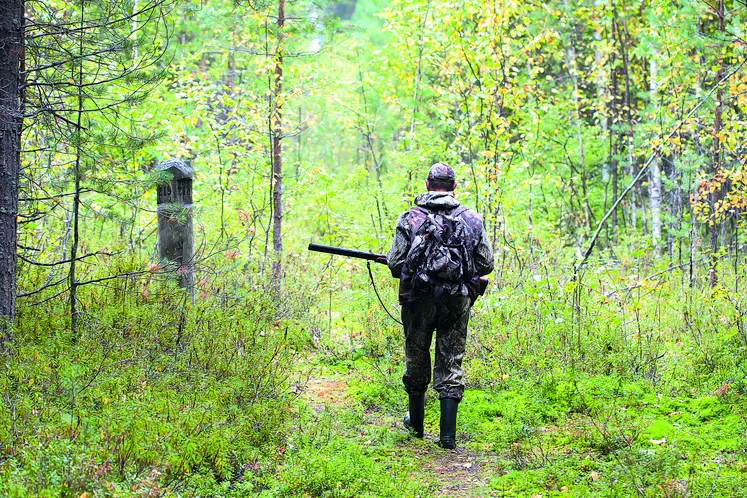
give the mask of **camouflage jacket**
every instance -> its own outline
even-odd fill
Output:
[[[392,246],[387,255],[388,265],[393,276],[400,279],[400,303],[408,301],[407,279],[401,278],[406,259],[411,245],[411,235],[416,227],[411,226],[411,209],[399,216]],[[480,276],[486,275],[493,271],[494,265],[493,253],[481,217],[474,211],[466,209],[459,216],[466,226],[469,233],[468,243],[473,247],[473,258],[476,274]],[[435,212],[452,212],[461,205],[454,197],[452,192],[429,192],[419,196],[415,200],[416,206]],[[466,284],[462,284],[455,292],[461,295],[468,295]]]

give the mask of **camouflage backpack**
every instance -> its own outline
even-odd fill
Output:
[[[411,245],[405,260],[406,273],[410,279],[409,285],[410,297],[428,295],[437,297],[443,294],[454,294],[461,289],[461,284],[474,275],[474,263],[472,257],[472,251],[468,244],[469,237],[467,227],[460,217],[467,209],[461,206],[451,213],[443,212],[432,212],[416,206],[410,211]]]

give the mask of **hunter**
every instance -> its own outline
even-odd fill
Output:
[[[454,170],[446,164],[436,163],[430,169],[425,183],[428,192],[417,197],[414,206],[399,217],[392,246],[387,256],[387,262],[393,276],[399,279],[399,299],[405,338],[405,367],[403,382],[409,398],[409,411],[404,420],[405,427],[421,439],[424,434],[425,395],[431,376],[430,346],[434,330],[436,334],[435,364],[433,373],[434,387],[440,398],[440,446],[453,450],[456,446],[456,422],[458,405],[464,393],[464,373],[462,368],[470,310],[480,291],[480,284],[488,281],[478,278],[492,272],[494,265],[493,254],[481,217],[475,212],[461,205],[453,196],[456,185]]]

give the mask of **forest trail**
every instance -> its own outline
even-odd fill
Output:
[[[491,465],[496,459],[474,451],[459,448],[451,453],[434,446],[438,436],[434,434],[426,436],[426,440],[433,445],[414,452],[417,457],[422,459],[424,472],[431,474],[437,479],[438,487],[435,496],[469,497],[494,495],[496,491],[488,491],[488,483],[492,476]]]
[[[453,451],[444,450],[437,446],[438,436],[437,427],[427,427],[423,442],[413,438],[408,438],[393,444],[385,450],[395,458],[405,455],[419,462],[419,471],[410,474],[413,479],[432,484],[433,491],[431,496],[463,497],[494,496],[498,492],[489,489],[489,480],[496,475],[495,456],[460,447]],[[348,393],[348,383],[333,374],[317,373],[307,381],[302,398],[310,410],[317,414],[324,412],[339,413],[355,409],[360,404]],[[363,422],[372,426],[385,427],[390,431],[405,433],[400,415],[394,415],[376,407],[366,406],[363,409]],[[355,438],[357,445],[362,448],[373,443],[365,435],[366,431],[345,427],[343,431],[347,437]],[[406,409],[404,400],[402,410]]]

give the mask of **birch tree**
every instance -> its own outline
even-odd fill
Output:
[[[655,157],[651,162],[649,173],[649,196],[652,224],[652,234],[655,258],[659,258],[661,254],[660,242],[661,240],[661,211],[662,189],[661,170],[659,157]],[[658,83],[657,73],[658,69],[655,52],[650,59],[650,101],[653,107],[656,107]]]
[[[276,27],[277,25],[275,60],[275,76],[270,121],[270,130],[272,145],[273,224],[273,248],[275,252],[275,260],[273,264],[273,279],[275,286],[279,287],[282,276],[282,257],[283,243],[282,236],[283,202],[282,128],[283,120],[282,110],[283,106],[282,96],[283,86],[283,30],[285,23],[285,0],[278,0],[278,5]]]

